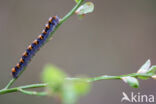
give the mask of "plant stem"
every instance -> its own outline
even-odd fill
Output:
[[[48,38],[47,41],[48,42],[56,31],[62,24],[63,23],[70,17],[74,14],[76,10],[80,7],[84,0],[79,0],[79,2],[74,6],[72,10],[67,13],[60,21],[58,25],[56,26],[54,30]]]
[[[19,91],[25,94],[33,95],[37,94],[35,95],[42,96],[42,94],[44,95],[43,96],[47,94],[45,93],[37,93],[36,91],[34,94],[34,91],[25,91],[24,89],[36,88],[45,87],[48,85],[44,83],[40,83],[42,84],[36,84],[21,86],[17,87],[8,89],[4,89],[0,90],[0,95],[8,93],[16,92]],[[115,76],[111,76],[105,75],[97,77],[91,78],[87,78],[86,81],[89,82],[93,82],[101,80],[108,80],[117,79],[121,79],[123,77],[128,77],[129,76],[138,78],[136,77],[148,77],[149,78],[153,75],[149,74],[143,74],[137,73],[133,73],[131,74],[123,75]],[[79,78],[66,78],[66,80],[77,80],[81,78]],[[23,90],[18,90],[21,89]]]
[[[145,74],[137,73],[133,73],[131,74],[123,75],[115,76],[111,76],[105,75],[97,77],[92,78],[88,78],[87,81],[88,82],[92,82],[102,80],[106,80],[117,79],[121,79],[123,77],[129,77],[127,76],[132,77],[137,77],[135,78],[140,77],[150,77],[153,75],[149,74]]]
[[[20,86],[15,88],[5,89],[0,90],[0,95],[8,93],[16,92],[20,90],[18,89],[26,89],[35,88],[46,87],[48,85],[44,83],[40,83],[42,84],[34,84],[30,85]]]
[[[50,35],[47,40],[46,43],[48,42],[55,32],[61,25],[63,23],[70,17],[73,15],[76,10],[77,10],[84,0],[79,0],[79,2],[75,5],[73,9],[66,14],[60,21],[59,23],[54,30]],[[8,89],[17,79],[18,78],[15,78],[11,79],[9,83],[8,83],[4,89]],[[25,67],[21,73],[20,73],[18,77],[20,77],[20,76],[26,68]]]
[[[65,21],[71,16],[72,16],[79,7],[80,5],[81,7],[81,3],[82,4],[84,0],[79,0],[79,1],[75,7],[68,13],[64,16],[60,22],[61,25],[64,21]]]
[[[49,94],[46,92],[42,92],[30,91],[24,90],[20,88],[20,89],[17,90],[25,94],[30,95],[41,96],[45,96]]]
[[[14,82],[16,79],[12,78],[14,79],[11,79],[9,83],[8,83],[4,89],[8,89]]]

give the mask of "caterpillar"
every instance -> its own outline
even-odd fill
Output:
[[[23,54],[19,62],[16,66],[12,68],[12,74],[13,78],[17,78],[22,71],[23,71],[26,66],[27,66],[28,62],[30,62],[31,59],[40,48],[47,40],[51,32],[53,32],[54,28],[59,24],[59,17],[57,16],[52,16],[54,17],[50,17],[48,22],[45,27],[45,28],[42,32],[38,37],[38,38],[33,41],[31,45],[29,45],[25,52]]]

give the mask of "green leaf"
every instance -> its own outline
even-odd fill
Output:
[[[154,79],[156,79],[156,75],[155,77],[156,71],[156,65],[152,66],[151,65],[151,69],[150,67],[147,72],[144,74],[150,75],[148,76],[138,76],[138,78],[143,79],[145,80],[150,78],[151,77]]]
[[[49,64],[45,66],[43,71],[42,74],[42,78],[43,82],[48,83],[49,88],[54,91],[56,91],[61,90],[59,89],[63,86],[62,85],[64,82],[66,76],[64,72],[63,72],[58,68],[52,65]]]
[[[147,74],[155,74],[156,70],[156,65],[152,66],[147,72]]]
[[[94,11],[94,4],[91,2],[86,2],[86,3],[82,5],[77,9],[75,13],[78,15],[84,15],[88,13],[90,13]]]
[[[121,78],[125,83],[130,84],[128,85],[134,88],[138,88],[139,87],[139,83],[137,79],[133,77],[127,76],[128,77],[123,77]]]
[[[75,0],[76,3],[80,2],[78,1],[80,0]]]
[[[147,73],[151,65],[151,61],[149,59],[145,62],[146,63],[142,65],[140,69],[139,69],[137,73]]]

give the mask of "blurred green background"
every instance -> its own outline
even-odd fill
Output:
[[[81,20],[75,15],[62,25],[54,35],[53,40],[44,46],[36,55],[28,66],[27,69],[14,85],[15,86],[30,84],[40,82],[40,75],[43,68],[46,63],[51,63],[61,68],[71,76],[83,75],[91,77],[107,74],[108,75],[118,75],[136,72],[139,68],[147,59],[151,59],[152,64],[156,64],[156,50],[155,46],[156,42],[156,1],[154,0],[91,0],[95,5],[95,11],[92,13],[87,15]],[[57,15],[63,17],[75,4],[74,0],[0,0],[0,50],[0,88],[4,87],[12,77],[11,74],[11,69],[17,62],[26,48],[41,32],[49,17]],[[141,81],[138,89],[131,88],[126,84],[118,80],[105,80],[96,82],[93,84],[91,92],[86,96],[79,100],[78,104],[121,104],[122,92],[130,93],[131,92],[146,94],[152,94],[156,96],[156,81],[152,80]],[[40,97],[24,95],[20,93],[11,93],[4,95],[0,95],[0,103],[5,104],[13,103],[14,104],[51,104],[56,102],[50,97]]]

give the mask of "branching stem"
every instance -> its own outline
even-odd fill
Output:
[[[46,93],[44,93],[40,92],[42,93],[38,92],[40,93],[33,91],[26,91],[25,89],[37,88],[46,87],[47,87],[47,84],[43,83],[39,84],[36,84],[21,86],[13,88],[8,89],[4,89],[0,90],[0,95],[8,93],[17,92],[21,92],[25,94],[31,95],[35,95],[42,96],[46,95]],[[145,74],[133,73],[131,74],[123,75],[115,76],[111,76],[105,75],[97,77],[91,78],[87,78],[86,81],[89,82],[93,82],[101,80],[106,80],[121,79],[122,77],[126,77],[129,76],[137,78],[138,77],[150,77],[153,75],[149,74]],[[66,78],[66,80],[77,80],[81,78],[79,78]]]

